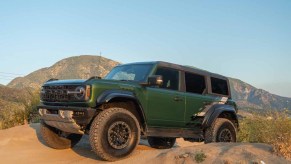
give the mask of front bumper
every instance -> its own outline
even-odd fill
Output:
[[[91,122],[92,118],[95,116],[96,110],[91,108],[78,107],[74,107],[54,106],[41,105],[37,107],[42,120],[48,125],[56,128],[62,131],[70,133],[83,134],[85,130],[87,125]]]

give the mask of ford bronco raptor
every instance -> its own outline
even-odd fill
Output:
[[[149,145],[154,148],[163,149],[170,148],[175,144],[176,138],[181,137],[189,141],[204,141],[205,143],[218,142],[236,142],[236,134],[238,127],[237,108],[235,103],[231,98],[231,94],[228,79],[223,76],[198,69],[193,67],[183,66],[159,61],[157,62],[148,62],[127,64],[116,66],[103,80],[99,77],[93,77],[87,80],[63,80],[51,79],[44,84],[41,89],[41,104],[37,107],[41,116],[41,134],[43,138],[48,146],[57,149],[62,149],[71,148],[79,142],[83,135],[88,134],[90,143],[93,150],[100,158],[110,161],[115,161],[129,156],[135,149],[139,142],[141,136],[147,137]]]

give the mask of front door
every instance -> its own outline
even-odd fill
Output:
[[[148,125],[151,127],[180,127],[184,126],[185,99],[184,93],[180,91],[180,71],[169,68],[159,67],[155,74],[158,75],[162,75],[163,79],[163,85],[159,87],[147,87],[148,111]]]

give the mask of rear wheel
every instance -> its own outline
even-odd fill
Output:
[[[50,126],[46,124],[42,121],[40,125],[40,132],[42,137],[47,145],[52,148],[57,149],[66,149],[74,147],[81,139],[83,135],[79,134],[66,133],[62,131]]]
[[[218,142],[236,142],[236,129],[234,125],[230,120],[223,118],[217,118],[213,125],[205,130],[204,137],[204,141],[205,143]]]
[[[148,137],[148,143],[149,143],[151,147],[159,149],[167,149],[172,148],[176,141],[176,138],[162,137]]]
[[[130,155],[134,151],[136,147],[139,142],[140,136],[140,129],[139,124],[135,116],[129,111],[122,108],[117,108],[113,107],[115,108],[110,108],[103,111],[96,116],[91,126],[89,134],[90,143],[92,148],[97,155],[101,158],[108,161],[115,161],[126,157]]]

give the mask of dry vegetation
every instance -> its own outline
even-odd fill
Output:
[[[272,145],[276,154],[290,160],[291,158],[291,121],[290,116],[288,116],[287,112],[274,112],[274,111],[261,114],[257,113],[253,114],[253,117],[248,118],[244,118],[240,123],[240,130],[238,136],[239,141],[243,142],[260,143],[266,143]]]
[[[28,123],[32,123],[37,122],[39,121],[39,117],[37,113],[37,109],[36,107],[39,103],[39,91],[27,91],[27,93],[26,97],[16,103],[4,101],[3,101],[1,106],[4,109],[0,110],[0,129],[5,129],[13,127],[18,125],[22,125]]]

